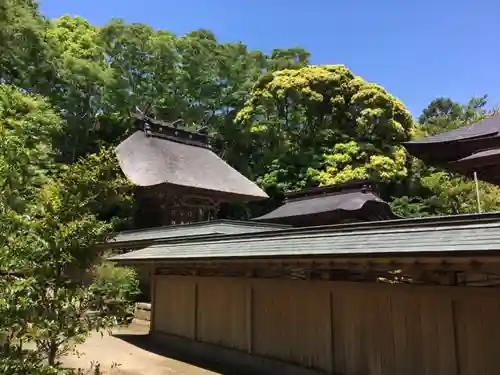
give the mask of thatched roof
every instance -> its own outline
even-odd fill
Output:
[[[193,189],[203,192],[214,193],[228,200],[252,200],[268,198],[267,194],[251,181],[230,166],[212,151],[208,145],[203,141],[204,136],[161,123],[156,123],[152,120],[143,117],[138,120],[138,130],[126,139],[117,147],[116,151],[120,166],[125,175],[136,185],[144,187],[164,184]]]

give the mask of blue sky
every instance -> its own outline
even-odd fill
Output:
[[[462,103],[474,95],[490,94],[489,106],[500,106],[500,23],[498,19],[500,0],[312,0],[308,2],[295,0],[134,0],[42,0],[41,11],[51,18],[66,14],[82,16],[94,24],[103,25],[111,18],[122,18],[129,22],[139,22],[180,34],[200,28],[212,30],[220,41],[242,41],[252,48],[268,52],[274,48],[302,46],[312,53],[312,62],[316,64],[341,63],[366,80],[381,84],[391,93],[401,99],[416,117],[433,98],[446,95]]]

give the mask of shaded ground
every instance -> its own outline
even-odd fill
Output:
[[[114,330],[112,336],[105,332],[103,338],[99,332],[94,334],[83,344],[76,349],[81,353],[79,357],[75,355],[69,356],[64,359],[64,364],[69,367],[89,369],[92,361],[99,362],[105,374],[114,375],[206,375],[225,374],[229,375],[242,374],[242,371],[230,371],[221,368],[215,364],[197,362],[183,357],[177,353],[166,352],[151,342],[147,335],[149,328],[146,324],[135,323],[128,327]],[[113,363],[118,363],[119,367],[111,368]]]

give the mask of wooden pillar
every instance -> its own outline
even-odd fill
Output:
[[[336,368],[335,363],[335,358],[334,347],[335,343],[334,338],[335,333],[334,330],[334,318],[333,314],[334,314],[333,310],[334,308],[333,306],[334,302],[333,297],[333,293],[330,289],[329,292],[329,322],[330,336],[329,340],[330,344],[330,348],[329,352],[330,356],[330,372],[331,374],[335,373]]]
[[[458,336],[459,334],[459,323],[457,315],[457,302],[452,298],[450,299],[451,309],[452,322],[453,332],[453,338],[454,350],[455,358],[454,358],[456,374],[459,375],[461,374],[462,368],[460,358],[460,346],[461,344]]]
[[[150,333],[154,332],[155,328],[156,318],[155,320],[157,306],[156,305],[157,300],[156,297],[156,293],[157,275],[155,275],[156,268],[153,266],[150,270],[150,295],[151,293],[150,300],[151,305],[150,318]]]
[[[194,327],[193,332],[194,340],[198,342],[198,327],[199,301],[199,286],[197,280],[194,285],[194,316],[193,321]]]
[[[253,289],[251,281],[248,280],[246,290],[246,320],[247,330],[246,328],[247,336],[247,352],[252,355],[253,352],[253,303],[254,305],[253,296]]]

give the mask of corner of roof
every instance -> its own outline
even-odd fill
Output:
[[[241,220],[223,219],[213,220],[219,222],[228,224],[244,226],[253,227],[260,227],[281,228],[291,228],[292,226],[290,225],[275,223],[252,221],[254,220],[253,218],[249,220]]]

